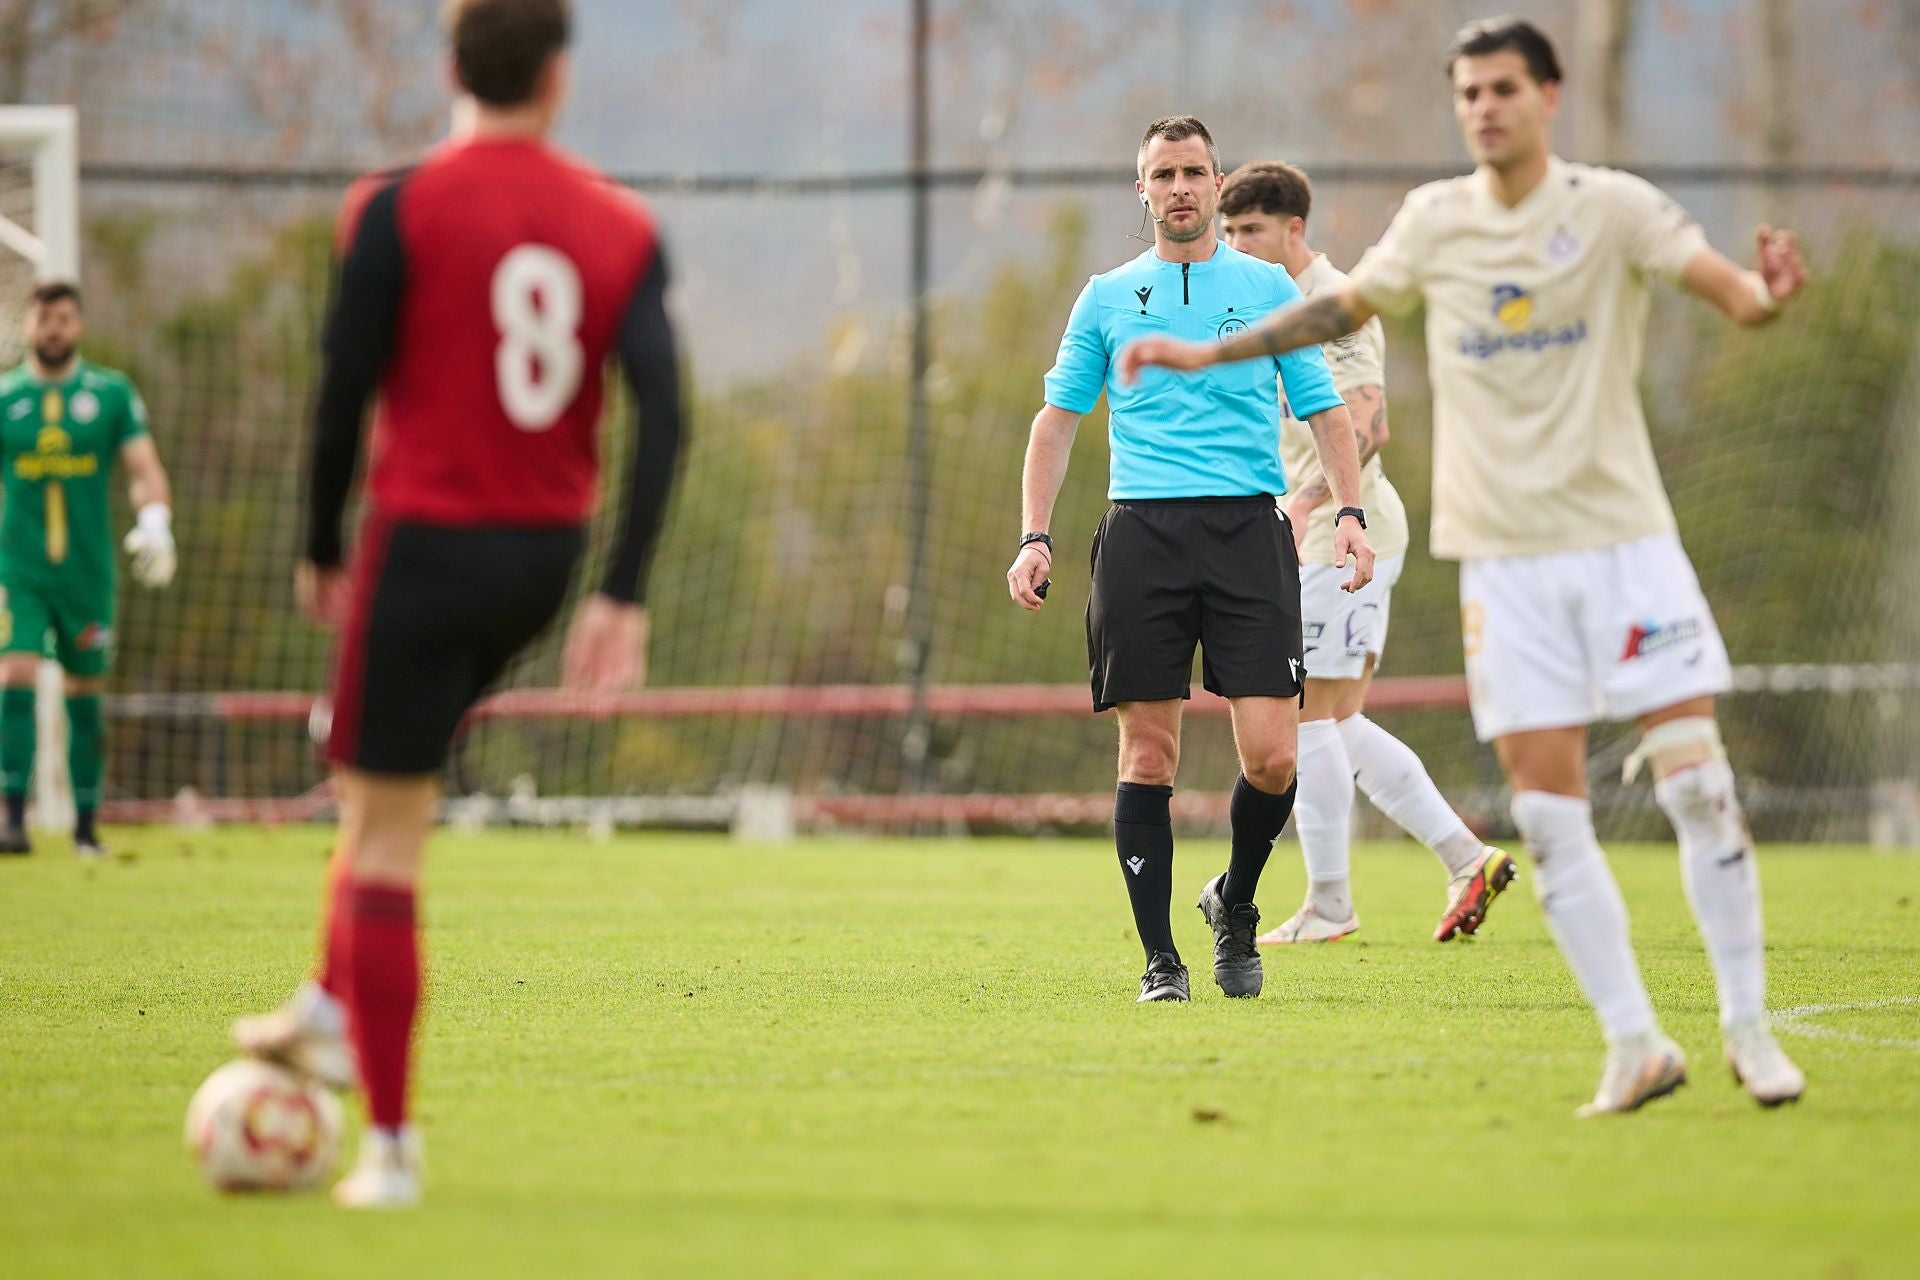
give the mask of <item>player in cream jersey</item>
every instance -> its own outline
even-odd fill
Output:
[[[1628,771],[1650,762],[1658,801],[1679,835],[1683,882],[1715,971],[1726,1058],[1750,1094],[1765,1106],[1798,1099],[1805,1081],[1766,1026],[1760,896],[1751,845],[1713,707],[1731,681],[1725,649],[1676,532],[1637,398],[1650,278],[1672,279],[1743,327],[1769,324],[1804,285],[1807,273],[1792,233],[1759,227],[1756,271],[1743,270],[1711,248],[1689,216],[1652,186],[1628,174],[1561,161],[1550,150],[1562,76],[1550,41],[1527,22],[1503,18],[1468,25],[1446,58],[1456,115],[1478,167],[1473,174],[1416,189],[1344,287],[1322,291],[1218,346],[1147,340],[1120,355],[1122,378],[1148,364],[1190,369],[1289,350],[1352,332],[1381,310],[1403,310],[1423,299],[1435,416],[1433,552],[1459,559],[1469,687],[1477,733],[1493,743],[1514,791],[1512,815],[1536,862],[1536,887],[1555,938],[1600,1018],[1610,1049],[1591,1113],[1629,1111],[1686,1081],[1686,1055],[1659,1029],[1632,950],[1624,904],[1594,832],[1585,779],[1586,726],[1599,717],[1637,720],[1644,735]]]
[[[1359,929],[1349,878],[1351,809],[1356,785],[1379,809],[1432,850],[1449,872],[1449,899],[1435,936],[1441,941],[1476,932],[1491,902],[1515,877],[1513,859],[1475,838],[1434,786],[1421,760],[1410,748],[1362,714],[1370,682],[1385,645],[1393,586],[1399,577],[1410,541],[1404,504],[1384,472],[1379,451],[1388,439],[1383,326],[1378,318],[1322,346],[1335,386],[1349,407],[1361,461],[1361,501],[1377,556],[1374,579],[1358,592],[1342,591],[1333,545],[1334,510],[1309,427],[1288,415],[1282,419],[1281,454],[1288,475],[1300,478],[1286,508],[1299,546],[1305,681],[1299,736],[1295,824],[1308,874],[1307,900],[1293,916],[1258,939],[1265,945],[1336,941]],[[1311,182],[1299,168],[1278,162],[1254,162],[1228,176],[1220,200],[1223,230],[1230,246],[1286,268],[1305,297],[1344,284],[1347,277],[1307,243],[1306,226],[1312,203]]]

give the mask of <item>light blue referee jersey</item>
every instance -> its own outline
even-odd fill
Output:
[[[1045,402],[1079,416],[1092,410],[1104,388],[1109,399],[1110,500],[1281,494],[1288,488],[1279,452],[1281,382],[1293,416],[1303,419],[1341,404],[1318,343],[1274,358],[1214,366],[1196,375],[1149,367],[1132,387],[1122,386],[1114,362],[1120,350],[1133,339],[1155,335],[1210,342],[1231,336],[1302,296],[1286,271],[1221,243],[1210,261],[1187,264],[1163,261],[1151,249],[1119,268],[1092,277],[1075,303],[1053,368],[1045,377]]]

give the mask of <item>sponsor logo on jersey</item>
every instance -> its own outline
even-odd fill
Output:
[[[14,474],[23,480],[66,479],[94,476],[98,471],[100,459],[94,454],[73,454],[71,436],[59,426],[43,426],[37,435],[35,453],[18,455],[14,461]]]
[[[111,647],[113,639],[113,630],[97,621],[86,625],[78,634],[75,641],[76,647],[83,651],[107,650]]]
[[[1322,638],[1326,624],[1322,622],[1306,622],[1303,626],[1303,638],[1309,640],[1317,640]]]
[[[100,410],[100,403],[96,395],[91,391],[83,389],[73,396],[70,402],[69,409],[71,416],[76,423],[84,424],[92,422],[98,415]]]
[[[1525,329],[1532,314],[1532,297],[1518,285],[1508,283],[1492,286],[1492,315],[1511,332]]]
[[[1620,661],[1629,661],[1655,653],[1675,645],[1698,639],[1704,634],[1704,626],[1698,618],[1687,618],[1665,623],[1649,620],[1634,624],[1629,630]]]
[[[1535,353],[1578,344],[1586,339],[1588,332],[1584,316],[1567,325],[1533,325],[1534,303],[1532,295],[1521,286],[1510,282],[1492,285],[1490,311],[1500,330],[1473,328],[1462,333],[1458,341],[1459,353],[1485,360],[1507,351]]]

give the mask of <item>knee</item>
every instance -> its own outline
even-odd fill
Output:
[[[1297,746],[1293,741],[1270,744],[1264,750],[1250,754],[1242,760],[1242,771],[1249,784],[1262,791],[1272,794],[1284,793],[1294,783],[1297,765]]]
[[[1594,833],[1590,803],[1586,798],[1537,790],[1516,790],[1511,802],[1510,813],[1530,855],[1542,872],[1582,860],[1589,854],[1598,856],[1599,848]]]
[[[1171,737],[1151,734],[1131,735],[1122,745],[1120,772],[1121,780],[1146,785],[1172,786],[1178,763],[1178,746]]]

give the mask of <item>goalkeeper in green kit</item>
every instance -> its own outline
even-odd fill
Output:
[[[25,317],[26,361],[0,376],[0,611],[0,783],[6,806],[0,853],[29,853],[24,813],[35,757],[35,683],[39,661],[56,656],[66,674],[70,772],[76,809],[75,852],[96,857],[103,852],[95,827],[103,761],[101,694],[113,659],[116,573],[109,502],[111,472],[116,461],[126,464],[137,524],[124,540],[135,578],[152,589],[166,586],[174,576],[176,553],[170,527],[170,490],[138,394],[124,374],[86,362],[77,354],[83,327],[79,290],[69,282],[53,281],[35,287]]]

